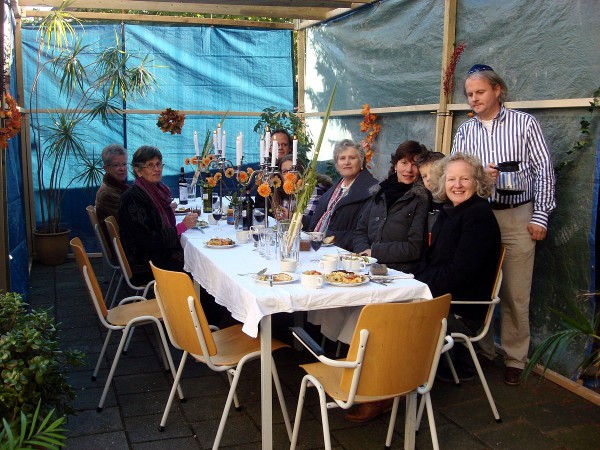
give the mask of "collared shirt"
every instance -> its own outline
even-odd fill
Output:
[[[532,199],[534,203],[534,212],[530,222],[547,228],[549,214],[553,211],[556,205],[555,196],[555,178],[551,158],[538,121],[530,114],[517,110],[507,109],[502,105],[500,112],[493,120],[491,133],[484,127],[479,119],[475,117],[462,124],[457,131],[453,143],[452,153],[460,152],[476,155],[486,167],[488,163],[498,163],[508,161],[520,161],[520,169],[524,179],[524,193],[511,197],[511,203],[521,203]],[[492,201],[500,203],[509,203],[506,198],[495,193]]]

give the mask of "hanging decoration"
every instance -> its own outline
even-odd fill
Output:
[[[163,133],[169,132],[172,134],[181,134],[182,128],[184,124],[185,118],[185,114],[179,111],[168,108],[161,112],[157,121],[157,125]]]
[[[21,116],[16,101],[10,94],[6,93],[5,96],[5,103],[9,108],[0,110],[0,119],[2,119],[2,127],[0,130],[0,146],[5,149],[8,147],[8,141],[20,131],[21,127]]]

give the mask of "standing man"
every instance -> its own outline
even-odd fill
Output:
[[[277,159],[278,161],[286,155],[292,153],[291,144],[292,139],[291,139],[290,135],[287,130],[283,129],[277,129],[272,132],[272,139],[276,139],[278,144],[278,152]]]
[[[452,152],[470,153],[480,158],[489,173],[497,179],[496,164],[509,161],[517,161],[524,180],[524,192],[518,195],[505,196],[494,193],[491,204],[501,231],[502,244],[507,248],[503,267],[503,279],[501,297],[501,345],[506,353],[504,382],[509,385],[518,385],[528,354],[530,340],[529,307],[536,242],[546,237],[549,216],[555,207],[555,179],[550,155],[537,120],[528,113],[506,109],[504,105],[507,95],[507,85],[490,66],[477,64],[468,71],[464,89],[469,105],[477,115],[460,126],[454,138]],[[491,360],[496,356],[493,341],[493,330],[489,331],[486,341],[482,343],[483,356]]]

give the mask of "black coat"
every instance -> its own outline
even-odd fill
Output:
[[[158,267],[168,270],[183,271],[183,252],[178,235],[176,226],[165,227],[160,216],[150,198],[142,189],[134,185],[122,195],[118,221],[120,229],[120,236],[126,255],[134,276],[134,282],[143,283],[153,279],[149,265],[150,260]]]
[[[432,243],[425,253],[420,270],[415,273],[415,277],[421,281],[427,283],[434,297],[448,293],[452,294],[453,300],[490,300],[494,282],[501,248],[500,229],[488,201],[474,194],[470,199],[454,207],[450,204],[444,205],[432,230]],[[451,312],[475,320],[484,320],[487,306],[452,305]]]
[[[370,190],[375,193],[370,201],[364,207],[354,235],[354,252],[361,252],[370,247],[372,257],[394,269],[411,272],[415,269],[422,256],[426,242],[426,229],[429,201],[428,191],[420,181],[416,181],[412,186],[402,197],[397,200],[388,209],[386,197],[380,184]]]
[[[357,176],[349,189],[349,191],[337,204],[332,214],[327,232],[327,236],[335,236],[335,245],[351,252],[353,248],[353,233],[356,228],[362,209],[365,204],[371,197],[370,188],[379,182],[366,170],[362,170]],[[309,231],[315,230],[314,229],[326,210],[332,195],[336,188],[343,180],[339,180],[320,199],[315,212],[311,219],[309,227]]]

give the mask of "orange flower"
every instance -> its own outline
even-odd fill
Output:
[[[281,187],[282,183],[281,179],[278,176],[274,176],[272,180],[272,184],[274,188],[278,188]]]
[[[192,163],[190,164],[198,165],[200,160],[199,156],[196,156],[192,157],[190,162]]]
[[[472,111],[467,114],[469,118],[470,116],[470,118],[474,117],[474,113]]]
[[[216,186],[217,182],[214,177],[208,177],[206,180],[209,186],[214,188]]]
[[[249,175],[245,172],[239,172],[237,178],[239,182],[243,184],[247,182],[249,178]]]
[[[230,178],[234,177],[235,171],[234,169],[230,167],[225,170],[225,177]]]
[[[185,158],[184,161],[184,165],[190,165],[190,161],[191,162],[190,158]]]
[[[288,178],[283,184],[283,189],[285,193],[289,195],[293,193],[295,188],[295,184],[293,180],[289,180]]]
[[[250,167],[249,166],[246,170],[246,173],[247,171],[248,175],[252,175],[252,174],[254,171],[254,169]]]
[[[266,197],[271,194],[271,189],[267,183],[262,183],[258,188],[257,192],[259,192],[257,193],[263,197]]]
[[[203,158],[202,163],[205,165],[203,166],[208,166],[210,164],[211,160],[209,157],[204,157],[206,158]]]
[[[208,157],[210,161],[214,161],[216,158],[217,157],[213,154],[210,154]]]
[[[363,104],[362,107],[361,113],[364,117],[365,116],[370,113],[370,108],[369,104]]]
[[[284,180],[289,181],[287,180],[294,182],[297,178],[297,174],[295,173],[289,172],[284,175]]]
[[[222,178],[222,174],[221,172],[217,172],[216,174],[215,172],[214,178],[216,182],[220,181]]]
[[[360,122],[360,132],[365,132],[369,129],[369,125],[364,122]]]

